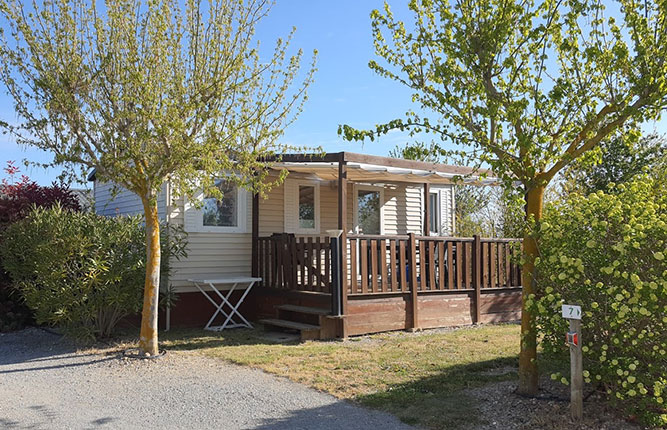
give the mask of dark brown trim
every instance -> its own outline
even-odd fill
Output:
[[[338,168],[338,229],[343,230],[344,234],[347,230],[347,167],[345,162],[340,162]]]
[[[474,304],[475,308],[475,317],[474,322],[478,324],[481,320],[481,300],[482,278],[482,249],[480,237],[475,235],[472,249],[473,267],[473,285],[475,292]]]
[[[341,302],[341,314],[345,315],[347,308],[347,296],[348,292],[347,271],[348,270],[347,263],[347,189],[348,185],[347,176],[347,168],[343,153],[339,153],[338,176],[338,227],[342,232],[340,239],[340,281],[342,293]],[[347,337],[346,329],[343,326],[343,337]]]
[[[423,219],[424,223],[423,228],[423,233],[425,237],[430,235],[430,183],[423,183],[424,206],[424,210]]]
[[[409,283],[410,285],[410,291],[412,311],[412,317],[411,328],[415,330],[419,329],[418,300],[418,286],[416,257],[417,245],[416,237],[414,233],[409,233],[409,237],[410,279]]]
[[[258,243],[259,233],[259,194],[254,192],[252,200],[252,221],[251,225],[252,233],[252,248],[251,252],[252,256],[251,269],[251,273],[253,277],[257,277],[259,273],[259,252],[258,248],[259,242]]]
[[[314,154],[279,154],[274,157],[270,157],[266,158],[266,161],[283,162],[292,162],[296,163],[307,162],[340,162],[342,159],[343,151],[338,153]]]

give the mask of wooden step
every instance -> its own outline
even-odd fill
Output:
[[[290,329],[299,331],[301,334],[301,340],[312,340],[319,339],[320,335],[320,326],[279,319],[263,319],[259,321],[266,327],[274,327]]]
[[[289,304],[282,305],[276,306],[276,310],[277,309],[285,311],[316,315],[329,315],[330,313],[329,309],[311,307],[305,306],[301,306]]]

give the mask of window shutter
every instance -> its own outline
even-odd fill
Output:
[[[297,188],[299,184],[288,179],[284,184],[284,230],[288,233],[293,233],[296,231],[298,214],[298,200],[297,202],[298,195]]]
[[[186,232],[200,232],[202,229],[202,213],[201,209],[197,209],[194,205],[193,201],[185,197],[184,208],[184,228]],[[201,201],[203,198],[203,192],[198,192],[193,198],[193,199]]]
[[[452,228],[452,220],[453,214],[451,208],[453,195],[452,191],[453,187],[450,185],[440,188],[440,211],[441,217],[440,224],[440,230],[441,234],[449,236],[453,235]]]

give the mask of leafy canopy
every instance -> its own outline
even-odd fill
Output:
[[[592,163],[585,160],[588,156],[574,162],[563,171],[563,177],[562,190],[567,193],[577,191],[586,194],[600,190],[607,191],[610,184],[618,184],[630,182],[633,177],[647,171],[654,176],[667,169],[667,141],[664,136],[654,134],[639,138],[633,134],[624,134],[602,143],[598,150],[590,154],[598,159]]]
[[[487,163],[509,182],[518,178],[528,189],[546,184],[568,163],[595,146],[629,120],[640,121],[657,117],[667,102],[667,3],[660,1],[621,0],[613,4],[614,11],[608,12],[602,1],[570,0],[513,0],[448,1],[438,0],[410,0],[409,7],[413,16],[411,26],[397,19],[386,2],[383,11],[374,10],[371,14],[375,51],[379,59],[370,61],[369,66],[380,75],[400,82],[413,90],[413,100],[423,114],[412,109],[405,118],[378,125],[372,130],[357,130],[347,125],[339,127],[339,132],[348,140],[371,138],[394,129],[408,130],[412,133],[431,132],[444,141],[448,140],[472,150],[465,153],[477,161]]]
[[[300,111],[314,72],[314,63],[299,82],[298,77],[303,52],[287,55],[291,35],[277,41],[272,55],[262,58],[254,34],[256,22],[267,15],[272,4],[269,0],[155,1],[108,0],[101,4],[84,0],[48,0],[26,4],[21,0],[0,0],[0,11],[5,21],[0,53],[0,77],[13,97],[19,124],[4,124],[20,144],[32,145],[55,154],[53,163],[96,169],[101,180],[111,180],[140,195],[154,198],[165,179],[171,180],[177,193],[191,194],[196,186],[203,186],[215,195],[214,176],[233,169],[237,173],[230,178],[244,186],[262,191],[264,174],[255,175],[264,157],[287,149],[277,140]]]

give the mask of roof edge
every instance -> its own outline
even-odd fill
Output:
[[[286,154],[278,154],[272,157],[268,157],[266,161],[299,162],[355,162],[387,166],[420,170],[428,170],[445,173],[451,173],[459,175],[483,175],[494,176],[490,169],[477,169],[465,166],[459,166],[443,164],[389,157],[349,152],[336,152],[334,153]],[[97,169],[95,167],[87,176],[87,181],[95,181]]]
[[[481,175],[494,176],[492,170],[481,168],[478,169],[465,166],[460,166],[397,158],[349,152],[339,152],[337,153],[315,154],[284,154],[278,155],[274,158],[284,162],[342,162],[355,162],[367,164],[371,164],[402,168],[433,171],[445,173],[451,173],[463,176],[468,175]]]

